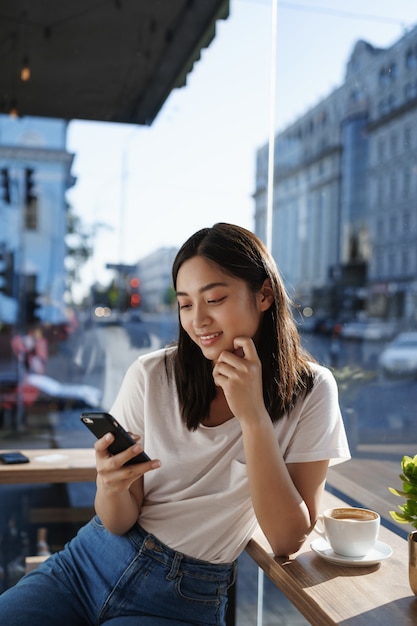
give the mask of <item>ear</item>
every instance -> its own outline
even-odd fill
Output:
[[[274,301],[274,297],[273,290],[271,282],[269,278],[266,278],[258,294],[258,303],[260,311],[264,311],[268,310]]]

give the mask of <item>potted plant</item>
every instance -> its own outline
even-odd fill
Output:
[[[417,454],[414,457],[404,456],[401,462],[401,466],[402,472],[399,477],[402,481],[403,487],[402,491],[390,487],[389,491],[395,495],[405,498],[405,503],[398,506],[399,511],[390,511],[391,518],[400,523],[408,524],[417,529]],[[417,596],[417,530],[414,530],[408,534],[409,558],[409,582],[412,590]]]

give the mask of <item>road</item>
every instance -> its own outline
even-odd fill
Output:
[[[380,378],[377,367],[378,356],[384,346],[384,342],[339,340],[336,352],[329,336],[306,334],[301,338],[304,345],[318,361],[333,368],[339,387],[340,401],[349,437],[354,449],[358,443],[417,443],[417,421],[416,417],[417,395],[417,380],[386,381]],[[102,391],[102,407],[107,410],[112,404],[128,367],[139,355],[166,345],[176,339],[178,322],[175,314],[154,316],[141,314],[142,321],[123,321],[117,324],[96,323],[79,330],[60,346],[58,351],[49,357],[47,374],[64,383],[93,385]],[[67,438],[67,445],[80,445],[79,406],[73,411],[58,412],[54,406],[47,419],[56,444],[62,445],[62,431]],[[72,440],[70,422],[74,429]]]
[[[417,380],[388,381],[380,377],[377,366],[378,356],[384,346],[384,342],[371,341],[339,340],[337,353],[333,352],[331,338],[321,335],[307,334],[302,336],[302,343],[318,361],[333,368],[339,387],[340,401],[349,437],[353,448],[359,443],[417,443],[417,421],[416,417],[417,395]],[[166,345],[176,339],[177,321],[175,315],[161,317],[144,316],[144,322],[126,322],[120,325],[95,325],[78,338],[78,347],[74,352],[74,361],[79,367],[79,381],[99,386],[103,391],[103,407],[110,407],[126,370],[132,361],[140,354]]]
[[[377,365],[379,355],[387,342],[379,341],[339,340],[336,363],[331,351],[331,339],[325,336],[309,334],[303,336],[303,343],[316,359],[328,366],[334,366],[334,372],[339,385],[340,402],[350,440],[354,445],[361,444],[401,443],[415,445],[417,441],[417,383],[416,379],[389,380],[382,378]]]
[[[340,342],[337,363],[332,355],[330,338],[318,335],[304,335],[301,340],[314,357],[325,365],[334,365],[339,384],[341,404],[353,455],[363,455],[363,449],[380,450],[378,458],[394,460],[389,449],[396,450],[396,463],[401,453],[413,455],[417,450],[417,385],[416,381],[389,382],[380,380],[375,365],[383,344],[376,342],[363,343],[352,341]],[[64,382],[95,385],[103,391],[103,408],[108,409],[114,398],[127,368],[139,354],[166,345],[175,339],[177,330],[176,316],[144,317],[143,322],[123,322],[117,325],[94,324],[72,336],[48,362],[48,374]],[[88,447],[94,444],[94,438],[80,422],[80,407],[59,412],[51,409],[47,416],[30,415],[31,433],[0,433],[4,447],[18,449],[22,447]],[[241,559],[238,581],[238,624],[254,623],[256,615],[256,572],[253,565],[244,554]],[[74,484],[67,487],[65,493],[45,494],[45,498],[63,498],[63,505],[75,507],[91,505],[94,495],[94,484]],[[283,623],[300,624],[306,623],[278,593],[266,580],[266,601],[271,603],[271,616],[282,614]],[[16,501],[21,495],[10,489],[6,507],[3,485],[2,492],[4,507],[3,516],[16,509]],[[62,539],[52,525],[49,538],[58,546]],[[33,490],[23,497],[34,500],[42,496]],[[65,529],[70,537],[75,529]]]

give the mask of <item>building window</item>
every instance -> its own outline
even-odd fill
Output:
[[[396,274],[396,256],[394,252],[390,251],[387,257],[387,274],[392,276]]]
[[[408,211],[404,211],[403,218],[403,224],[402,222],[403,231],[404,233],[408,233],[410,230],[411,225],[410,220],[410,212]]]
[[[406,149],[410,149],[411,145],[411,127],[409,126],[405,126],[404,131],[404,148]]]
[[[408,197],[410,192],[410,181],[411,179],[410,174],[410,170],[408,167],[404,170],[403,179],[403,195],[404,197]]]
[[[396,97],[392,94],[390,94],[388,100],[388,109],[391,111],[396,108],[397,104],[397,102]]]
[[[385,115],[388,111],[388,105],[386,100],[384,99],[382,99],[378,104],[378,111],[381,116]]]
[[[384,138],[380,137],[378,141],[378,159],[380,163],[383,163],[385,158],[385,142]]]
[[[357,87],[351,92],[350,97],[351,101],[354,103],[361,101],[362,100],[364,95],[362,89],[359,87]]]
[[[395,157],[397,153],[397,145],[398,147],[397,135],[393,133],[390,138],[390,150],[391,154],[390,155],[391,157]]]
[[[383,203],[384,193],[384,180],[382,176],[379,176],[377,180],[377,202],[379,206]]]
[[[24,214],[24,222],[26,230],[34,231],[38,230],[38,198],[33,198],[29,203],[25,205]]]
[[[408,250],[404,247],[401,252],[401,272],[404,274],[408,274],[409,270],[409,257]]]
[[[407,50],[405,57],[405,64],[407,69],[411,69],[415,67],[416,65],[416,58],[415,51],[411,48]]]
[[[379,82],[380,86],[385,86],[388,84],[389,80],[388,74],[385,68],[381,68],[379,74]]]
[[[407,83],[404,88],[404,92],[405,98],[406,101],[410,100],[416,97],[416,88],[415,84],[411,83]]]
[[[391,237],[395,236],[397,228],[397,220],[396,216],[392,215],[391,215],[389,219],[389,230]]]
[[[393,62],[389,67],[388,70],[388,77],[392,80],[396,80],[396,79],[398,76],[398,71],[397,64]]]
[[[390,179],[390,189],[389,196],[392,201],[396,199],[397,195],[397,181],[395,173],[392,173]]]

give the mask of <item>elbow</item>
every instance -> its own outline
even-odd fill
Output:
[[[302,547],[309,535],[311,528],[307,528],[304,526],[297,529],[287,529],[287,532],[282,532],[278,534],[274,533],[268,540],[275,556],[290,556],[297,553]]]
[[[300,540],[294,539],[293,541],[289,540],[285,542],[278,541],[273,544],[271,542],[271,546],[274,556],[287,557],[297,553],[300,550],[306,539],[306,535]]]

